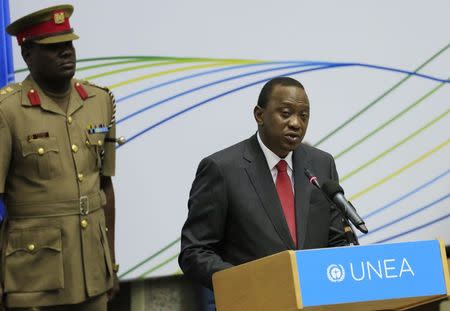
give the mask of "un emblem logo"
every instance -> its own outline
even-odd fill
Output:
[[[328,266],[327,271],[327,276],[330,282],[341,282],[344,280],[345,276],[345,271],[343,266],[341,265],[331,264],[333,265]]]

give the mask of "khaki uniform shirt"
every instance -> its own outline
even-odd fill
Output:
[[[104,212],[102,207],[106,202],[105,195],[100,188],[100,175],[113,176],[115,172],[115,144],[114,105],[111,97],[106,90],[82,81],[72,80],[70,98],[66,113],[38,87],[32,78],[28,77],[23,83],[9,85],[0,91],[0,193],[4,193],[8,217],[3,226],[1,274],[7,307],[23,307],[80,303],[90,297],[103,293],[112,287],[112,263],[107,239]],[[32,93],[37,93],[39,105],[33,105]],[[81,94],[77,83],[81,84]]]

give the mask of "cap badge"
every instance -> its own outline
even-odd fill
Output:
[[[54,13],[53,17],[55,24],[60,24],[64,23],[65,20],[65,16],[64,11],[59,11]]]

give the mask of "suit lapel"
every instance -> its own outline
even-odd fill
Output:
[[[309,157],[301,144],[300,147],[295,150],[293,154],[294,179],[295,197],[295,206],[297,229],[297,234],[298,248],[302,249],[304,245],[306,237],[306,233],[308,222],[308,216],[310,208],[310,203],[311,187],[307,178],[304,173],[304,169],[310,167]]]
[[[244,159],[250,163],[245,169],[252,183],[264,209],[280,237],[288,249],[295,249],[294,243],[290,235],[289,231],[275,187],[271,173],[264,155],[257,141],[256,135],[253,135],[248,141],[246,149],[244,153]]]

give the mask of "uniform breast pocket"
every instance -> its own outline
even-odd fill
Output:
[[[104,144],[105,134],[101,133],[89,134],[91,133],[86,133],[86,145],[89,150],[90,156],[91,154],[91,162],[88,167],[98,170],[101,168],[101,164],[102,156],[104,148]]]
[[[59,176],[61,173],[61,165],[60,152],[56,137],[46,137],[48,138],[43,138],[21,141],[22,153],[24,161],[24,165],[31,171],[37,171],[39,177],[43,179],[50,179]]]
[[[64,288],[64,279],[62,249],[61,230],[55,227],[38,227],[11,231],[8,235],[8,240],[5,255],[5,292],[35,292],[62,289]]]

